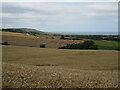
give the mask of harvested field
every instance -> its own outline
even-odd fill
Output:
[[[3,41],[8,41],[8,43],[12,45],[23,46],[36,47],[40,47],[41,44],[45,44],[47,48],[58,48],[62,46],[64,46],[69,43],[80,43],[84,41],[82,40],[62,40],[61,41],[60,36],[56,36],[42,35],[38,35],[38,37],[37,37],[33,35],[26,34],[20,33],[6,32],[2,32],[2,41],[5,42]]]
[[[53,67],[46,66],[44,67],[40,66],[24,65],[19,64],[3,63],[3,87],[6,88],[92,88],[116,88],[118,86],[117,71],[99,71],[93,70],[95,71],[89,70],[85,70],[73,69]]]
[[[110,51],[98,50],[100,51],[94,50],[69,50],[49,49],[43,49],[31,47],[15,46],[3,46],[3,87],[6,88],[116,88],[118,85],[118,51]]]

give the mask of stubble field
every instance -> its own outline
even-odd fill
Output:
[[[117,88],[118,84],[118,51],[110,51],[98,50],[100,51],[94,50],[67,50],[51,49],[45,48],[47,49],[42,49],[33,47],[15,46],[10,45],[12,46],[3,46],[3,78],[3,88]]]
[[[46,46],[46,48],[58,48],[62,46],[64,46],[69,43],[80,43],[84,41],[82,40],[62,40],[61,41],[60,36],[56,36],[44,35],[40,35],[36,36],[28,34],[20,33],[6,32],[2,32],[2,42],[3,42],[7,41],[9,44],[14,45],[21,46],[36,47],[40,47],[41,44],[45,44]]]
[[[112,50],[69,50],[55,49],[57,48],[65,45],[68,43],[79,43],[84,41],[82,40],[60,40],[60,36],[56,36],[40,35],[37,37],[32,35],[26,34],[7,32],[2,32],[2,42],[7,41],[10,45],[7,46],[5,45],[2,46],[2,87],[5,88],[117,88],[118,86],[118,51]],[[43,49],[38,47],[41,44],[46,44],[46,48]]]

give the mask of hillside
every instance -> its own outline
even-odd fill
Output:
[[[20,33],[28,33],[31,34],[29,33],[40,34],[48,34],[45,32],[39,31],[35,29],[27,28],[2,28],[4,29],[0,29],[0,31],[15,32]]]
[[[60,36],[56,36],[46,35],[36,35],[38,36],[35,35],[23,33],[8,32],[6,32],[2,31],[2,42],[3,42],[7,41],[9,44],[19,46],[24,46],[35,47],[39,47],[41,43],[42,44],[45,44],[46,46],[46,48],[57,48],[65,45],[69,43],[79,43],[84,41],[82,40],[62,40],[61,41]]]
[[[11,45],[2,45],[2,75],[3,73],[2,82],[3,88],[116,88],[118,85],[118,52],[120,51],[110,50],[75,50],[55,49],[61,46],[65,45],[68,43],[80,43],[85,41],[83,40],[68,40],[60,39],[60,36],[48,35],[40,35],[38,34],[37,36],[32,34],[24,33],[8,32],[2,31],[0,33],[2,36],[2,42],[8,41],[7,42]],[[47,48],[39,48],[41,44],[45,44]],[[100,43],[102,45],[106,45],[101,43]]]

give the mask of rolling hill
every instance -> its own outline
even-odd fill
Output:
[[[36,34],[49,34],[47,32],[37,31],[39,30],[28,28],[2,28],[4,29],[0,29],[0,31],[15,32],[18,33],[24,33],[33,34],[31,33]]]
[[[9,45],[1,45],[2,51],[2,74],[3,76],[1,82],[2,80],[2,87],[5,88],[117,88],[118,86],[118,68],[119,70],[118,61],[118,55],[119,51],[111,50],[73,50],[57,49],[58,47],[63,46],[69,43],[80,43],[85,41],[83,40],[68,40],[60,39],[60,36],[48,35],[41,35],[43,34],[37,35],[29,34],[29,32],[32,32],[36,30],[29,30],[25,29],[24,28],[23,33],[10,32],[6,31],[0,31],[0,35],[2,38],[1,42],[3,42],[7,41]],[[47,48],[38,48],[41,44],[45,44]],[[105,46],[107,42],[106,43],[96,42],[99,45],[103,45]],[[20,31],[18,28],[16,31]],[[25,30],[27,30],[26,33],[25,32],[24,34]]]
[[[82,40],[64,40],[60,39],[60,36],[46,35],[42,34],[38,35],[34,35],[25,33],[8,32],[3,31],[1,32],[0,33],[2,33],[0,36],[2,36],[2,40],[1,43],[7,41],[10,45],[21,46],[25,46],[38,47],[42,44],[45,44],[46,46],[46,48],[57,48],[63,46],[64,46],[69,43],[80,43],[84,41]]]

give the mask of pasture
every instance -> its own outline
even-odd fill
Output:
[[[94,40],[95,44],[99,46],[97,47],[102,50],[116,50],[116,49],[120,48],[119,46],[120,44],[120,42],[115,41],[101,40]]]

